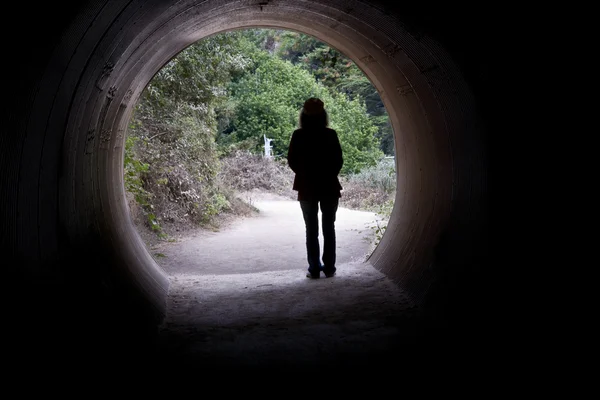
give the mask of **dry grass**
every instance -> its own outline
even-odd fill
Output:
[[[239,192],[244,192],[257,189],[263,191],[277,194],[288,198],[295,199],[297,194],[292,189],[294,174],[289,168],[285,159],[264,158],[263,156],[243,151],[238,151],[232,155],[221,160],[221,170],[219,176],[219,180],[221,184]]]
[[[381,189],[355,182],[349,179],[342,179],[341,181],[343,188],[342,197],[340,200],[340,206],[351,209],[376,212],[387,202],[393,199],[394,194]]]
[[[262,156],[243,151],[238,152],[221,160],[222,168],[219,176],[221,184],[239,192],[244,192],[256,190],[273,193],[293,199],[297,199],[297,192],[292,190],[294,174],[289,168],[285,159],[267,159]],[[352,209],[377,212],[384,205],[394,198],[395,186],[395,176],[393,172],[393,167],[389,160],[384,160],[376,166],[367,169],[356,175],[340,178],[343,188],[342,197],[340,201],[340,206]]]
[[[368,211],[381,212],[382,207],[386,210],[390,202],[393,202],[396,188],[396,175],[393,159],[382,159],[377,165],[364,169],[360,173],[347,177],[342,178],[342,186],[345,188],[342,194],[341,205],[348,208]]]

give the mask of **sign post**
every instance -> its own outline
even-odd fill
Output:
[[[272,147],[270,143],[271,143],[272,139],[270,139],[266,138],[266,135],[263,135],[265,144],[264,145],[264,154],[265,158],[271,158],[272,156]]]

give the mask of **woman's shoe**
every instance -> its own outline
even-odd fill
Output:
[[[327,278],[333,277],[335,275],[336,271],[336,269],[335,268],[331,269],[332,268],[323,267],[322,270]]]

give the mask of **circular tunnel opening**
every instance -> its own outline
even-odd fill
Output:
[[[316,1],[276,1],[166,1],[158,3],[82,3],[77,13],[66,13],[60,33],[48,41],[50,50],[39,54],[46,62],[26,70],[32,83],[16,103],[23,106],[14,143],[19,150],[2,162],[18,166],[2,179],[15,189],[6,192],[5,231],[6,242],[29,276],[44,281],[75,271],[75,281],[100,282],[101,291],[123,294],[128,300],[117,307],[128,305],[159,322],[164,316],[170,282],[148,253],[129,217],[123,185],[124,136],[133,108],[146,85],[168,60],[199,39],[226,30],[254,27],[289,29],[311,35],[340,50],[357,64],[377,88],[388,111],[394,132],[398,191],[386,233],[368,262],[402,287],[414,302],[445,303],[444,291],[435,292],[436,282],[459,282],[453,287],[466,287],[461,284],[479,250],[477,240],[485,226],[484,208],[486,172],[483,133],[473,94],[450,53],[437,41],[405,21],[409,19],[399,8],[384,6],[378,2]],[[77,269],[83,258],[89,266]]]
[[[448,130],[437,99],[420,69],[407,56],[399,45],[365,21],[363,11],[378,12],[370,7],[343,11],[322,5],[301,3],[290,6],[249,5],[242,8],[237,4],[212,10],[207,4],[195,5],[184,13],[176,7],[166,8],[158,20],[166,21],[136,48],[129,47],[130,54],[101,66],[102,91],[96,93],[95,112],[102,116],[96,123],[100,131],[118,132],[107,139],[85,141],[88,148],[98,145],[98,152],[90,151],[105,165],[98,178],[105,186],[106,210],[114,211],[112,222],[108,212],[107,229],[117,226],[117,242],[125,244],[118,255],[124,266],[136,276],[141,288],[155,294],[166,291],[164,275],[145,252],[126,215],[123,206],[121,167],[122,138],[117,133],[124,132],[134,102],[157,71],[170,59],[192,43],[221,31],[249,27],[278,27],[306,33],[334,46],[356,62],[378,89],[387,108],[395,132],[397,173],[398,190],[391,220],[403,222],[392,225],[371,258],[373,265],[400,282],[410,286],[416,296],[426,286],[424,270],[432,261],[432,251],[442,227],[449,216],[451,188],[451,154],[448,144]],[[155,277],[152,281],[142,282],[148,276]],[[352,18],[352,13],[357,13],[361,18]],[[123,29],[131,25],[124,22]]]
[[[194,273],[252,273],[270,269],[298,269],[305,264],[302,249],[304,234],[297,229],[301,223],[297,192],[293,190],[294,173],[287,163],[288,145],[293,131],[298,128],[298,118],[303,99],[316,96],[325,101],[329,124],[338,134],[345,157],[340,176],[342,187],[336,231],[337,264],[368,259],[383,234],[393,205],[395,186],[393,135],[386,110],[376,89],[360,69],[342,53],[313,37],[287,30],[239,28],[203,38],[181,51],[157,72],[141,94],[125,134],[124,180],[131,217],[148,250],[166,273],[185,270]],[[233,232],[245,217],[263,215],[264,226],[256,223],[245,235]],[[206,240],[192,240],[199,235]],[[320,146],[317,139],[311,146]]]

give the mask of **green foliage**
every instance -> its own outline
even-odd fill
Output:
[[[144,188],[144,178],[146,178],[149,170],[149,164],[143,162],[138,159],[135,153],[135,148],[136,144],[139,139],[133,136],[127,136],[125,143],[124,168],[124,185],[127,192],[131,193],[136,201],[140,206],[150,228],[161,237],[164,236],[162,229],[155,215],[152,211],[154,207],[152,204],[153,194]]]
[[[336,49],[310,36],[290,31],[274,31],[267,31],[281,42],[276,52],[279,57],[299,66],[308,71],[331,92],[344,93],[351,99],[360,98],[365,104],[367,113],[378,130],[375,134],[379,142],[380,149],[387,155],[393,155],[395,151],[394,147],[393,132],[390,121],[382,100],[377,90],[357,65]]]
[[[156,219],[156,217],[154,213],[148,213],[147,216],[150,223],[151,228],[154,232],[159,233],[160,233],[162,229],[161,229],[160,225]]]
[[[375,166],[368,167],[363,169],[359,172],[349,177],[350,182],[380,190],[386,193],[392,193],[396,188],[396,173],[393,159],[382,158]]]
[[[138,139],[138,138],[132,136],[128,136],[125,141],[124,168],[124,181],[125,189],[130,193],[134,195],[137,202],[142,205],[147,205],[150,194],[143,188],[142,175],[148,171],[149,165],[139,160],[134,153],[134,146]]]
[[[232,74],[243,71],[251,61],[239,50],[238,43],[240,34],[236,32],[229,32],[207,38],[192,45],[177,55],[159,71],[147,87],[143,105],[153,116],[165,118],[170,121],[174,116],[173,112],[184,106],[203,118],[212,118],[212,110],[217,103],[224,100],[226,94],[224,89]]]
[[[326,98],[323,101],[330,106],[327,106],[330,118],[330,126],[338,132],[341,144],[344,154],[344,166],[342,170],[342,174],[347,174],[356,173],[364,168],[375,165],[382,156],[382,152],[378,149],[378,142],[375,136],[377,128],[371,121],[360,98],[350,100],[344,95],[334,95],[331,101]]]
[[[297,126],[298,113],[303,103],[304,99],[312,95],[319,96],[324,96],[326,91],[315,84],[313,79],[307,72],[296,68],[290,63],[271,57],[262,57],[257,60],[258,65],[254,72],[245,76],[230,86],[231,95],[236,101],[235,116],[230,127],[236,141],[254,138],[255,151],[261,151],[261,147],[264,142],[263,134],[272,139],[274,154],[286,155],[291,134]]]
[[[208,223],[210,222],[211,218],[230,208],[231,205],[227,199],[224,194],[218,193],[213,193],[209,200],[210,201],[205,202],[203,212],[202,214],[203,222]]]
[[[158,72],[143,92],[131,122],[125,144],[124,180],[126,190],[133,195],[143,211],[148,227],[163,237],[166,222],[190,222],[209,225],[213,217],[239,206],[223,184],[220,172],[223,166],[230,171],[235,170],[231,156],[248,152],[263,153],[264,135],[271,139],[278,165],[265,165],[261,171],[269,171],[283,183],[290,177],[273,172],[284,166],[291,134],[298,127],[299,110],[307,97],[320,97],[325,103],[329,116],[330,126],[338,132],[344,153],[343,175],[350,176],[375,165],[382,156],[383,143],[391,133],[391,127],[377,92],[355,64],[331,47],[309,36],[292,32],[258,29],[233,31],[215,35],[197,42],[174,57]],[[243,180],[237,183],[245,187],[251,179],[242,174]],[[376,204],[382,196],[378,194],[372,201]]]
[[[365,168],[357,173],[346,177],[342,177],[341,181],[343,188],[342,197],[340,202],[340,206],[348,208],[369,211],[377,213],[385,219],[389,210],[385,207],[392,207],[396,190],[396,177],[393,159],[383,158],[374,166]],[[372,227],[382,233],[384,228],[380,224]]]
[[[374,225],[371,228],[374,232],[375,235],[374,242],[375,247],[379,244],[385,233],[389,219],[393,210],[394,201],[395,200],[391,198],[385,202],[378,207],[377,213],[381,218],[381,220],[376,220]]]
[[[136,108],[128,134],[127,142],[136,140],[135,152],[126,151],[126,189],[136,194],[137,202],[147,210],[148,226],[160,235],[162,222],[181,222],[187,220],[199,223],[209,223],[212,217],[228,207],[215,185],[219,167],[219,156],[215,142],[217,123],[215,109],[226,102],[226,84],[235,76],[251,65],[251,60],[242,53],[238,44],[242,36],[239,32],[229,32],[202,40],[182,51],[161,69],[145,89]],[[143,174],[130,172],[144,168]]]
[[[235,101],[233,116],[225,131],[230,132],[220,137],[220,144],[225,145],[246,141],[254,151],[261,152],[264,144],[264,135],[273,140],[272,144],[274,155],[286,157],[291,134],[298,126],[299,113],[305,99],[312,97],[320,97],[324,102],[329,115],[330,126],[338,132],[344,155],[344,166],[341,174],[354,173],[367,166],[374,165],[381,156],[376,137],[377,128],[371,120],[359,96],[352,100],[342,94],[332,93],[323,85],[315,81],[314,76],[308,71],[279,58],[271,57],[264,51],[254,53],[255,68],[230,85],[229,90]]]

